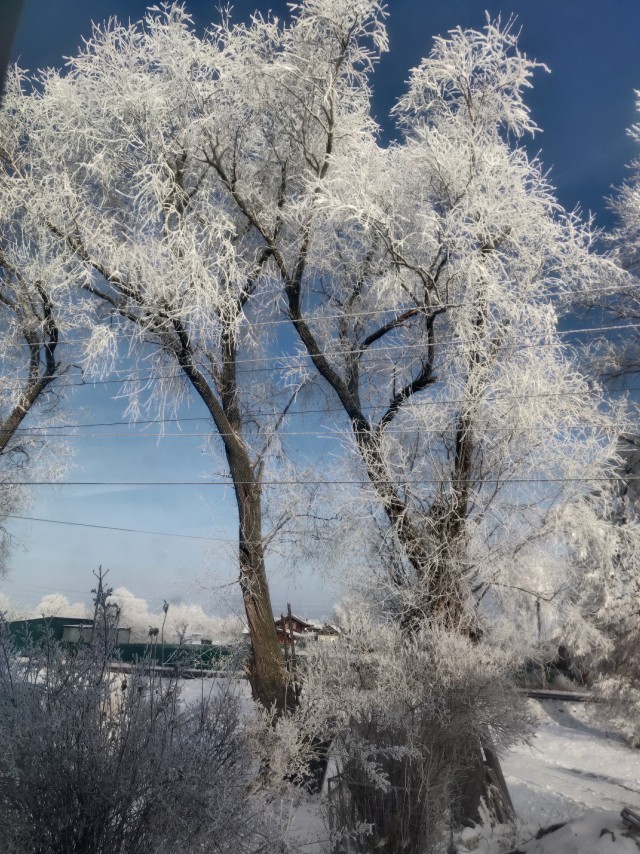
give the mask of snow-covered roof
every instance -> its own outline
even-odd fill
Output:
[[[281,617],[275,621],[277,625],[281,624],[284,620],[286,622],[290,619],[296,622],[309,628],[316,628],[313,623],[310,623],[309,621],[294,614],[289,615],[285,615],[284,617]]]

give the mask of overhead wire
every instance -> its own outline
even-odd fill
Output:
[[[386,313],[390,313],[390,309],[377,308],[363,311],[352,311],[321,315],[322,320],[342,320],[346,318],[379,317]],[[585,289],[575,293],[576,304],[582,298],[595,294],[606,294],[622,296],[628,296],[628,292],[625,288],[612,285]],[[293,323],[290,317],[266,320],[250,319],[243,315],[252,327],[278,326],[283,325],[289,326]],[[459,302],[439,303],[433,305],[433,310],[475,307],[475,302]],[[66,344],[82,343],[85,339],[80,338],[76,339],[60,339],[57,343]],[[412,310],[415,306],[398,307],[396,310],[399,315]],[[136,338],[132,335],[122,335],[119,331],[118,337]],[[30,346],[25,342],[22,346]],[[550,295],[550,299],[554,298]]]
[[[51,439],[104,439],[131,440],[153,440],[157,442],[166,439],[193,439],[208,440],[217,438],[236,437],[236,435],[217,431],[210,432],[130,433],[49,433],[44,432],[28,433],[27,437]],[[342,434],[337,427],[335,430],[284,431],[277,431],[277,436],[292,437],[306,437],[321,440],[336,440]],[[534,425],[515,430],[511,427],[497,425],[489,427],[485,432],[489,434],[504,432],[509,432],[515,435],[526,435],[532,432],[542,431],[547,433],[551,430],[548,425]],[[409,428],[389,429],[385,430],[385,435],[410,435],[421,434],[443,436],[449,431],[442,429],[420,428]],[[565,429],[570,430],[584,429],[603,430],[598,424],[579,424],[566,425]],[[625,452],[630,452],[634,449],[625,449]],[[92,425],[78,425],[86,427]]]
[[[544,392],[528,394],[500,395],[485,398],[481,403],[492,403],[500,401],[526,400],[559,397],[588,396],[595,393],[592,387],[573,391],[565,390],[558,392]],[[442,406],[448,404],[458,405],[468,403],[465,398],[436,398],[418,401],[409,398],[401,404],[403,408],[421,408],[427,406]],[[192,418],[164,419],[146,419],[139,421],[104,422],[93,425],[75,425],[79,427],[96,426],[114,426],[118,424],[133,424],[176,423],[181,421],[196,420],[211,421],[211,416],[197,416]],[[338,413],[346,415],[342,406],[317,408],[306,408],[300,411],[290,410],[283,417],[304,417],[311,414],[331,414]],[[0,432],[20,432],[50,429],[55,429],[53,425],[46,428],[29,427],[18,428],[14,431],[7,428],[0,428]],[[360,407],[363,412],[370,411],[376,411],[386,408],[387,402],[378,404],[365,404]],[[640,391],[640,387],[628,387],[626,391]],[[255,413],[251,414],[260,416],[273,413]],[[59,429],[70,429],[61,425]],[[216,434],[221,436],[238,434]]]
[[[142,534],[157,536],[204,541],[232,543],[238,543],[237,539],[190,534],[167,532],[116,526],[46,518],[7,513],[1,515],[2,520],[6,518],[62,525],[68,526],[129,533]]]
[[[307,479],[263,480],[259,481],[249,480],[232,480],[230,476],[228,480],[137,481],[96,480],[79,481],[49,480],[34,481],[18,480],[4,480],[0,482],[1,486],[48,486],[57,487],[64,486],[103,487],[108,486],[145,488],[150,487],[182,487],[191,486],[204,487],[219,486],[223,487],[252,486],[285,486],[314,485],[318,486],[355,485],[359,486],[376,485],[413,486],[431,484],[500,484],[504,485],[511,484],[590,483],[616,481],[620,480],[619,473],[606,476],[552,477],[529,478],[520,477],[514,478],[458,478],[376,479],[375,483],[368,479],[345,480],[341,479]],[[640,481],[640,476],[625,475],[624,482]]]
[[[118,384],[155,382],[159,380],[184,379],[184,371],[180,370],[165,374],[140,374],[138,370],[120,369],[111,373],[127,373],[122,377],[83,379],[77,382],[62,382],[58,375],[46,375],[41,378],[56,380],[56,389],[62,388]],[[313,358],[310,353],[301,351],[297,354],[265,356],[250,358],[239,358],[232,361],[223,360],[216,364],[216,368],[232,365],[253,364],[268,361],[270,365],[237,370],[241,374],[260,373],[277,373],[289,369],[301,367],[301,359]],[[411,359],[414,363],[418,357],[405,356],[406,351],[413,350],[424,352],[425,342],[411,344],[394,344],[376,345],[371,348],[354,348],[349,350],[323,351],[319,355],[325,358],[341,357],[367,353],[373,356],[390,352],[400,353],[402,358]],[[630,324],[555,331],[553,335],[576,335],[596,332],[619,331],[630,329],[640,329],[640,321]],[[508,342],[518,343],[518,350],[566,346],[564,342],[552,341],[544,341],[521,343],[521,335],[515,334],[501,338],[501,346]],[[457,351],[460,345],[456,342],[438,345],[438,355]],[[3,386],[2,391],[22,391],[22,386]],[[570,344],[571,348],[591,346],[589,341],[581,344]],[[210,368],[205,369],[210,374]]]
[[[50,430],[70,430],[99,427],[153,425],[189,423],[202,421],[210,423],[212,419],[210,415],[200,416],[181,416],[165,418],[139,419],[92,422],[53,424],[42,427],[19,427],[13,432],[48,436]],[[345,413],[341,407],[326,408],[320,409],[307,409],[300,411],[287,411],[286,417],[301,416],[308,414],[324,414]],[[184,435],[208,437],[209,433],[190,433],[154,433],[136,434],[150,438],[173,437]],[[278,435],[316,435],[320,431],[278,431]],[[572,427],[593,428],[598,426],[589,421],[583,424],[575,423]],[[527,432],[534,429],[549,430],[548,426],[532,426],[524,428],[522,432]],[[491,430],[513,430],[510,426],[502,426],[495,425]],[[442,434],[442,430],[433,430],[420,428],[422,432]],[[109,433],[104,436],[119,435],[125,437],[133,434],[127,433],[115,434]],[[405,429],[399,430],[393,428],[384,432],[407,432]],[[640,391],[640,387],[632,387],[628,391]],[[216,431],[216,435],[223,437],[231,434],[220,433]],[[69,437],[77,437],[80,435],[72,432]],[[0,433],[9,431],[0,428]],[[333,432],[327,435],[336,435]],[[413,427],[409,432],[414,432]]]

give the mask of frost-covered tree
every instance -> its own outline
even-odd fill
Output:
[[[46,422],[59,402],[61,394],[57,380],[67,372],[72,358],[68,347],[64,360],[59,354],[59,339],[70,331],[71,324],[68,307],[62,294],[75,265],[61,258],[59,240],[29,214],[27,196],[29,192],[28,159],[24,155],[20,133],[23,119],[10,104],[20,84],[19,76],[13,73],[7,84],[7,104],[0,112],[0,519],[28,502],[27,490],[13,483],[37,472],[53,477],[61,455],[51,451],[39,436],[21,428],[28,415],[31,427]],[[6,568],[8,540],[3,531],[1,566]]]
[[[174,407],[192,392],[206,406],[223,450],[236,499],[239,525],[239,576],[254,653],[252,667],[255,695],[267,704],[285,705],[286,681],[274,626],[265,566],[262,509],[263,478],[283,414],[295,395],[295,388],[279,389],[269,380],[269,372],[245,374],[239,363],[257,361],[255,352],[264,354],[273,294],[264,271],[272,253],[247,211],[238,207],[234,197],[249,190],[257,205],[264,194],[276,212],[284,181],[282,169],[267,168],[287,156],[275,143],[267,118],[254,108],[261,66],[284,38],[280,27],[256,20],[251,27],[233,27],[225,20],[203,39],[196,38],[185,10],[176,4],[148,14],[143,25],[122,26],[114,21],[98,29],[64,74],[49,72],[35,90],[7,93],[7,109],[20,118],[17,132],[30,183],[30,212],[46,233],[65,245],[60,257],[86,271],[76,302],[79,315],[90,317],[94,331],[87,345],[88,368],[103,376],[124,339],[130,342],[129,354],[138,364],[127,387],[134,411],[147,392],[162,407]],[[262,163],[260,152],[276,145],[270,163]],[[250,176],[239,177],[239,159],[250,165]],[[269,226],[278,231],[277,217]]]
[[[631,176],[622,186],[612,202],[612,207],[619,217],[619,226],[615,234],[621,259],[626,268],[636,273],[640,272],[640,159],[636,159],[630,164]],[[631,125],[628,131],[629,135],[635,143],[640,144],[640,124]],[[637,98],[636,107],[640,112],[640,90],[635,93]]]
[[[50,593],[43,597],[39,603],[33,609],[31,615],[33,618],[44,617],[76,617],[89,619],[91,615],[89,609],[85,603],[81,602],[71,603],[67,597],[58,593]]]
[[[640,638],[640,493],[638,479],[640,475],[640,442],[637,435],[625,434],[619,440],[618,480],[595,491],[580,502],[566,509],[560,521],[566,530],[572,547],[566,558],[580,571],[582,584],[572,594],[571,599],[580,619],[556,627],[556,633],[588,675],[603,703],[601,707],[610,724],[617,725],[634,745],[640,744],[638,713],[640,706],[640,657],[638,653]]]
[[[408,91],[393,110],[404,138],[385,150],[378,145],[369,111],[368,75],[373,58],[364,46],[379,20],[377,4],[352,5],[326,1],[320,17],[307,19],[308,52],[326,37],[328,47],[312,65],[301,47],[278,78],[283,91],[295,91],[305,131],[296,136],[307,161],[302,190],[289,212],[298,240],[282,251],[265,226],[261,228],[282,282],[287,310],[301,342],[300,371],[306,370],[307,356],[337,398],[350,424],[355,458],[372,502],[386,518],[392,546],[384,599],[411,632],[433,621],[475,638],[483,630],[479,602],[513,597],[516,591],[535,601],[538,591],[527,584],[538,541],[548,527],[550,511],[607,478],[617,424],[602,410],[603,394],[580,373],[573,353],[557,330],[559,312],[579,294],[599,286],[614,265],[592,254],[590,227],[560,208],[539,162],[528,156],[521,139],[537,130],[523,98],[536,65],[519,52],[511,29],[490,22],[483,32],[456,29],[436,42],[432,53],[412,72]],[[290,114],[279,119],[283,134]]]
[[[627,434],[620,437],[618,451],[620,460],[617,467],[618,479],[587,496],[581,506],[572,508],[565,525],[586,533],[573,538],[574,545],[573,558],[584,566],[586,583],[578,596],[580,605],[588,617],[614,645],[620,642],[622,659],[628,654],[630,645],[625,640],[631,632],[638,632],[640,605],[640,497],[638,479],[640,471],[640,442],[637,436]],[[588,525],[576,523],[579,512],[590,516]]]
[[[592,255],[590,229],[560,209],[539,163],[528,156],[518,140],[536,129],[522,96],[536,65],[520,53],[511,30],[489,23],[483,32],[457,30],[436,41],[433,51],[410,76],[409,89],[394,110],[404,135],[402,143],[381,151],[362,126],[360,140],[346,133],[334,144],[331,124],[325,132],[326,166],[308,179],[318,187],[308,214],[309,240],[283,277],[290,315],[308,354],[345,409],[362,466],[405,559],[390,582],[408,595],[404,606],[421,618],[442,617],[452,626],[475,621],[472,590],[479,596],[492,587],[517,583],[513,556],[541,530],[548,508],[589,487],[589,480],[604,475],[615,425],[597,411],[602,397],[577,370],[571,350],[557,333],[558,311],[576,293],[599,285],[608,264]],[[340,92],[328,76],[326,101]]]
[[[217,642],[224,642],[239,637],[241,630],[240,621],[234,617],[222,618],[208,615],[200,605],[181,603],[169,605],[166,616],[162,613],[154,611],[144,598],[135,596],[125,587],[119,587],[114,590],[110,598],[119,607],[119,625],[132,630],[131,641],[147,642],[150,627],[161,627],[164,621],[164,640],[169,643],[183,642],[191,635],[196,634]]]
[[[174,643],[188,641],[192,637],[211,640],[215,642],[227,642],[233,639],[239,639],[241,635],[242,625],[239,618],[230,616],[224,618],[208,615],[200,605],[192,603],[172,603],[168,610],[165,628],[165,637]]]
[[[8,622],[9,622],[27,617],[28,613],[28,609],[17,603],[12,602],[5,594],[0,594],[0,612]]]

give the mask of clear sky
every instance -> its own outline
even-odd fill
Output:
[[[562,204],[593,211],[599,224],[610,225],[611,219],[602,199],[625,177],[625,166],[637,153],[624,131],[636,118],[633,89],[640,89],[640,0],[520,0],[390,0],[389,9],[390,52],[382,58],[374,79],[374,108],[386,140],[394,134],[387,113],[402,90],[409,71],[429,50],[432,38],[455,26],[482,27],[485,11],[506,18],[515,13],[522,30],[520,44],[527,54],[550,66],[552,74],[538,73],[528,101],[543,132],[532,144],[549,170]],[[92,584],[91,570],[101,563],[111,569],[110,583],[128,588],[157,606],[163,598],[197,601],[223,614],[238,607],[238,596],[229,583],[236,577],[234,550],[236,527],[232,493],[217,488],[110,488],[68,487],[38,489],[28,516],[193,535],[215,539],[193,540],[12,520],[7,527],[17,538],[12,572],[0,589],[13,599],[34,605],[46,592],[59,591],[76,601]],[[165,437],[160,443],[139,428],[122,425],[78,429],[68,441],[75,453],[70,480],[197,480],[214,472],[213,463],[203,452],[201,438],[184,434],[207,432],[207,421],[183,421],[181,437]],[[141,18],[148,3],[132,0],[26,0],[11,56],[27,69],[62,64],[64,56],[74,53],[92,20],[101,21],[113,15],[125,20]],[[329,613],[336,596],[331,580],[301,568],[296,573],[274,557],[270,560],[273,606],[278,612],[289,598],[296,611],[315,618]],[[67,403],[68,422],[78,424],[123,420],[123,402],[113,400],[115,384],[77,388]],[[235,2],[235,18],[244,19],[255,8],[286,16],[285,2]],[[216,16],[216,2],[187,3],[200,29]],[[205,414],[196,402],[179,414],[191,419]],[[321,449],[300,443],[299,455],[322,453]]]

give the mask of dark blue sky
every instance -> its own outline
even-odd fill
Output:
[[[409,71],[429,50],[432,37],[455,26],[482,27],[486,7],[492,16],[515,14],[522,29],[521,46],[529,56],[547,64],[553,73],[538,72],[528,100],[543,131],[530,146],[533,151],[540,151],[564,206],[594,211],[600,224],[611,224],[603,200],[624,177],[626,164],[637,154],[624,131],[636,120],[634,88],[640,89],[640,0],[618,0],[606,5],[598,0],[390,0],[389,9],[390,52],[382,58],[374,79],[376,117],[384,126],[383,139],[393,135],[387,113],[404,87]],[[108,533],[17,521],[10,526],[26,545],[16,551],[13,573],[2,589],[13,598],[33,603],[54,588],[77,600],[91,584],[90,572],[99,562],[112,568],[110,580],[115,586],[125,585],[154,602],[178,595],[208,603],[200,581],[212,587],[209,604],[226,612],[233,603],[225,589],[216,587],[233,579],[235,522],[232,496],[197,490],[62,489],[41,491],[30,513],[35,516],[222,537],[230,542],[204,542]],[[101,429],[79,431],[83,438],[72,439],[77,459],[69,477],[80,480],[152,480],[193,479],[212,473],[212,463],[201,454],[199,438],[165,439],[158,445],[134,428],[112,427],[109,439]],[[139,0],[26,0],[12,54],[26,68],[61,65],[63,56],[74,53],[92,20],[101,21],[112,15],[137,21],[148,4]],[[303,571],[297,584],[287,576],[273,575],[274,606],[278,611],[289,598],[297,610],[315,618],[330,612],[334,596],[328,583]],[[111,400],[112,386],[82,389],[68,404],[71,423],[119,419],[124,406]],[[215,2],[188,3],[199,29],[215,16]],[[235,18],[246,18],[257,3],[244,0],[235,4]],[[260,2],[259,11],[286,14],[285,2]],[[203,415],[196,404],[185,415]]]

